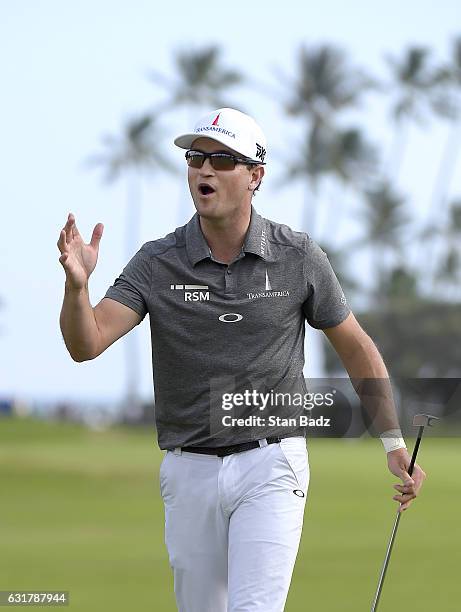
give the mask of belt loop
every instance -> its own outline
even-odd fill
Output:
[[[266,438],[258,440],[260,448],[264,447],[268,445],[267,439]]]
[[[181,455],[182,453],[181,447],[175,447],[173,452],[174,452],[175,455]]]

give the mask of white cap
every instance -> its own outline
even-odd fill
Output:
[[[200,137],[207,137],[223,144],[244,157],[263,164],[266,153],[266,140],[262,130],[252,117],[234,109],[228,108],[222,108],[209,113],[198,121],[194,128],[193,133],[189,133],[178,136],[174,141],[177,146],[184,149],[190,149],[194,141]]]

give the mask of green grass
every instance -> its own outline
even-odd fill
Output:
[[[91,432],[77,425],[2,418],[0,422],[0,590],[70,590],[70,610],[86,612],[175,611],[172,575],[164,542],[164,515],[158,480],[158,468],[163,455],[157,445],[155,432],[116,429],[105,432]],[[354,612],[369,610],[394,517],[393,478],[387,471],[384,453],[379,441],[315,440],[309,442],[311,477],[303,535],[286,608],[287,612],[323,611]],[[420,497],[402,518],[381,601],[380,612],[406,610],[455,612],[461,609],[459,575],[461,564],[459,525],[461,492],[459,442],[456,438],[428,438],[423,441],[419,461],[429,475]]]

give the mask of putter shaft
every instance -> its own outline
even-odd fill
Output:
[[[388,545],[377,588],[371,609],[371,612],[376,612],[389,561],[402,512],[398,511],[395,520]],[[424,429],[424,425],[419,427],[417,440],[413,451],[408,473],[411,477],[416,459]]]

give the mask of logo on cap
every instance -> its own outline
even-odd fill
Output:
[[[226,129],[219,126],[220,113],[215,117],[212,123],[202,127],[196,127],[194,131],[196,133],[209,132],[215,132],[223,134],[230,138],[236,139],[236,134]]]
[[[264,162],[264,160],[266,153],[266,149],[263,148],[260,144],[256,143],[257,150],[256,155],[256,157],[261,159],[262,162]]]

